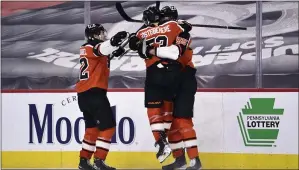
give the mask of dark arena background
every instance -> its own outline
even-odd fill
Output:
[[[77,61],[79,53],[78,47],[84,43],[84,2],[73,1],[69,2],[32,2],[2,2],[2,30],[1,34],[2,42],[1,56],[2,89],[72,89],[78,78],[79,65]],[[191,33],[194,52],[193,60],[197,69],[198,88],[254,88],[256,73],[255,55],[256,45],[256,2],[230,2],[161,2],[161,6],[172,5],[177,7],[180,18],[195,24],[225,25],[247,27],[247,30],[235,30],[194,27]],[[298,88],[298,2],[263,2],[262,15],[262,74],[263,88]],[[120,59],[116,59],[111,62],[111,76],[109,84],[109,88],[143,88],[145,73],[145,63],[134,53],[129,53]],[[133,33],[142,25],[139,23],[131,23],[124,20],[115,9],[115,2],[92,1],[90,5],[90,19],[92,23],[101,23],[108,31],[108,37],[121,30],[126,30]],[[142,10],[155,2],[136,2],[123,2],[123,7],[128,15],[141,20]]]
[[[176,7],[180,18],[194,24],[239,27],[246,28],[245,30],[205,27],[193,27],[190,33],[192,41],[191,46],[193,50],[193,62],[196,69],[197,90],[193,108],[193,127],[197,136],[182,140],[186,149],[198,147],[203,169],[298,169],[298,116],[299,68],[298,45],[299,32],[298,23],[298,1],[226,1],[212,2],[211,1],[160,1],[160,8],[170,4]],[[149,6],[156,5],[155,1],[74,1],[1,1],[1,90],[0,145],[1,149],[0,160],[0,169],[78,169],[79,156],[85,131],[85,121],[78,105],[78,99],[75,86],[79,79],[79,70],[81,66],[79,62],[80,46],[85,43],[84,31],[87,24],[94,23],[101,23],[107,31],[107,37],[110,38],[119,31],[136,32],[144,23],[129,22],[122,17],[116,7],[117,2],[121,4],[126,14],[136,20],[141,20],[143,12]],[[106,161],[108,165],[121,169],[163,169],[160,167],[174,161],[170,155],[162,165],[156,158],[157,149],[154,145],[155,141],[144,104],[145,100],[144,85],[146,73],[144,60],[131,51],[119,58],[113,58],[110,63],[109,89],[107,94],[116,123],[116,131],[111,140],[110,150]],[[164,125],[169,127],[172,123],[163,121]],[[192,104],[184,97],[184,103]],[[95,149],[91,145],[83,145]],[[189,159],[186,154],[188,165]]]

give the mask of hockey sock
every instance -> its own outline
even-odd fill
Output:
[[[98,137],[96,143],[96,151],[94,155],[94,157],[98,159],[105,160],[110,148],[111,140],[111,139],[115,132],[115,127],[113,127],[99,132]]]
[[[192,118],[175,118],[173,121],[174,124],[179,126],[179,131],[183,138],[184,145],[187,151],[188,157],[191,159],[198,157],[198,151],[196,133],[194,129],[193,130],[193,125]]]
[[[98,134],[98,128],[86,128],[84,138],[82,142],[82,148],[80,152],[80,157],[87,158],[85,159],[90,159],[95,150],[96,146],[96,141]]]
[[[170,129],[173,118],[172,116],[173,108],[173,103],[168,101],[164,101],[163,107],[162,110],[164,125],[165,132],[168,133],[169,129]]]
[[[170,131],[168,133],[168,139],[170,147],[172,150],[172,154],[174,158],[177,158],[183,155],[184,153],[184,144],[182,135],[180,133],[179,128],[178,130],[175,126],[175,124],[172,124]]]
[[[161,112],[162,111],[161,108],[147,108],[148,119],[149,119],[150,124],[152,132],[156,142],[160,139],[160,132],[164,132],[164,125],[163,116]]]

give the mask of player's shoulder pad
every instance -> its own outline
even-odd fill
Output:
[[[143,23],[142,27],[139,28],[136,32],[136,33],[141,30],[146,28],[148,27],[144,24]]]
[[[82,47],[84,47],[89,44],[87,42],[82,45],[80,46]]]
[[[178,22],[173,20],[169,20],[171,21],[167,21],[161,24],[162,26],[165,25],[170,25],[177,26],[178,24]]]
[[[94,46],[94,45],[88,42],[84,44],[80,47],[89,48],[93,48]]]
[[[145,25],[145,23],[142,27],[137,30],[135,34],[137,35],[135,36],[139,36],[139,33],[143,31],[154,27],[148,26]]]
[[[91,47],[92,48],[98,44],[104,42],[102,41],[91,41],[87,42],[83,45],[81,46],[87,47]]]
[[[185,31],[183,27],[176,21],[168,21],[166,22],[160,25],[163,25],[161,26],[165,25],[169,25],[171,27],[175,27],[180,29],[184,32]]]

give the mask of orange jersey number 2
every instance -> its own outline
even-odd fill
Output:
[[[81,57],[79,61],[80,61],[81,65],[80,70],[80,80],[87,80],[89,77],[89,71],[87,71],[88,67],[89,67],[88,63],[88,59],[85,57]]]

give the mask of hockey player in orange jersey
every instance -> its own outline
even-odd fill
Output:
[[[182,68],[182,64],[176,60],[180,56],[185,52],[186,46],[188,44],[178,44],[174,43],[178,39],[182,39],[184,29],[176,21],[160,22],[160,11],[155,7],[148,7],[143,14],[143,20],[146,26],[138,31],[135,36],[131,36],[130,41],[130,48],[133,50],[137,50],[141,58],[145,59],[146,68],[145,93],[145,107],[146,107],[150,124],[156,143],[159,148],[157,155],[157,159],[162,163],[170,154],[170,150],[169,145],[166,139],[166,135],[164,123],[168,123],[164,119],[162,108],[168,102],[169,103],[173,100],[174,92],[176,88],[178,78]]]
[[[148,109],[148,115],[155,140],[159,147],[157,157],[161,163],[168,157],[168,145],[165,132],[170,128],[167,136],[173,151],[173,155],[176,159],[175,163],[163,167],[163,169],[173,169],[185,166],[186,162],[183,149],[186,148],[188,155],[191,160],[191,163],[188,169],[199,169],[201,165],[198,155],[196,136],[193,126],[192,120],[193,114],[194,96],[197,88],[195,76],[195,70],[191,61],[192,57],[192,50],[189,46],[191,41],[189,32],[191,28],[188,24],[183,21],[177,21],[171,18],[167,20],[165,14],[164,8],[164,14],[154,7],[150,7],[144,12],[143,19],[148,27],[142,29],[138,31],[136,37],[132,37],[130,43],[131,49],[137,50],[140,56],[145,59],[147,69],[145,85],[145,105]],[[174,110],[172,119],[172,102],[174,99]],[[143,43],[140,46],[140,38]]]
[[[124,31],[120,32],[113,36],[110,40],[106,40],[105,35],[105,30],[103,26],[99,24],[89,24],[85,30],[85,34],[87,41],[80,49],[80,60],[81,65],[78,83],[76,85],[76,89],[78,97],[78,104],[81,111],[82,111],[85,122],[85,133],[82,145],[82,149],[80,152],[79,170],[112,170],[116,169],[105,164],[105,160],[109,150],[111,139],[115,132],[116,123],[112,113],[111,107],[107,95],[109,72],[110,72],[109,67],[110,61],[108,57],[112,55],[116,57],[121,55],[125,50],[120,46],[124,40],[128,38],[128,33]],[[94,158],[94,163],[92,166],[89,162],[93,154]]]
[[[173,157],[175,158],[175,162],[168,165],[161,167],[165,170],[171,170],[179,168],[182,168],[186,166],[186,160],[184,150],[186,149],[188,156],[190,160],[190,164],[187,170],[195,169],[199,169],[203,167],[200,160],[198,154],[197,142],[196,133],[193,127],[192,116],[193,118],[193,111],[195,96],[197,89],[197,83],[195,75],[196,74],[196,70],[192,61],[193,51],[190,46],[191,40],[189,32],[192,28],[190,24],[183,20],[178,20],[178,13],[175,7],[171,6],[166,6],[161,9],[161,22],[173,21],[177,21],[184,29],[184,31],[179,38],[176,39],[176,44],[187,44],[183,54],[179,57],[177,59],[183,66],[180,77],[179,76],[178,86],[176,90],[174,99],[173,108],[169,107],[163,107],[169,110],[165,113],[171,113],[173,109],[173,114],[165,114],[163,118],[172,123],[167,134],[168,140],[173,153]],[[170,126],[166,126],[167,128]]]

